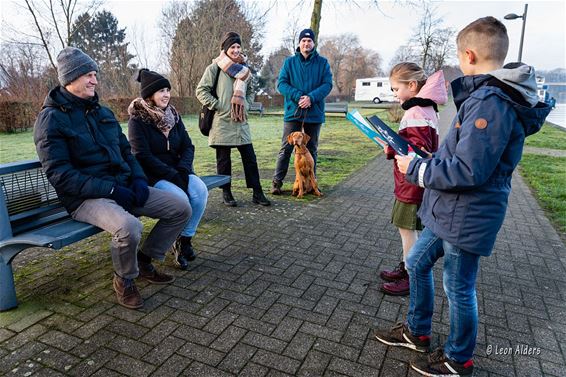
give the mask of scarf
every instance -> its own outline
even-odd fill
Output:
[[[413,97],[408,100],[404,102],[401,106],[403,110],[407,110],[415,106],[426,107],[432,106],[437,114],[438,112],[438,106],[433,100],[428,98]]]
[[[178,115],[175,108],[171,105],[168,105],[165,109],[161,109],[148,103],[143,98],[137,98],[128,106],[128,114],[131,116],[138,116],[146,122],[156,127],[167,137],[170,131],[175,125],[178,120]]]
[[[213,60],[226,74],[235,79],[233,86],[233,94],[231,100],[231,119],[236,122],[243,122],[246,120],[245,107],[246,86],[251,77],[251,73],[248,67],[245,66],[246,61],[246,57],[242,55],[238,57],[237,61],[233,61],[224,51],[221,51],[220,55]]]

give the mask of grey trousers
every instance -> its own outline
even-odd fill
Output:
[[[191,215],[191,209],[186,198],[180,198],[165,191],[149,187],[149,197],[144,207],[133,207],[130,214],[113,200],[107,198],[89,199],[85,200],[72,214],[73,219],[91,224],[111,233],[112,239],[110,248],[113,264],[116,274],[123,278],[130,279],[136,278],[139,273],[137,262],[137,251],[142,235],[143,226],[141,222],[136,216],[144,216],[159,219],[149,234],[141,250],[146,255],[154,259],[162,261],[167,251],[172,245],[186,224]]]

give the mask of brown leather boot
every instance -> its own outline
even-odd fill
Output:
[[[274,180],[272,182],[272,186],[270,191],[272,195],[282,195],[282,188],[283,182]]]
[[[113,280],[113,287],[116,293],[118,303],[123,306],[130,309],[138,309],[143,307],[143,299],[140,294],[137,288],[133,279],[126,279],[122,278],[115,274]]]

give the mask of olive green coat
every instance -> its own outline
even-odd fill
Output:
[[[220,69],[216,63],[212,63],[206,69],[196,89],[196,95],[199,101],[210,109],[216,111],[208,140],[209,146],[236,146],[250,144],[252,143],[250,128],[247,121],[241,122],[234,122],[231,118],[230,114],[231,106],[231,100],[233,92],[233,86],[235,79],[231,77]],[[251,78],[246,89],[246,94],[245,109],[247,118],[250,104],[254,98],[251,87]],[[216,92],[217,92],[218,99],[211,94],[215,78],[219,69],[220,71]]]

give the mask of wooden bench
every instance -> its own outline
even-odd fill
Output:
[[[348,103],[346,102],[332,102],[328,103],[325,103],[325,113],[340,113],[347,114],[348,110]]]
[[[101,229],[89,224],[73,220],[61,204],[54,189],[49,183],[38,160],[31,161],[21,161],[5,164],[0,164],[0,312],[17,307],[17,303],[12,266],[12,261],[16,255],[27,248],[36,247],[42,247],[58,249],[103,231]],[[230,176],[215,175],[199,177],[205,182],[209,190],[223,185],[230,182]]]
[[[264,112],[264,108],[263,103],[259,102],[252,102],[249,107],[248,112],[253,112],[251,111],[259,112],[260,114],[260,116],[262,116]]]

